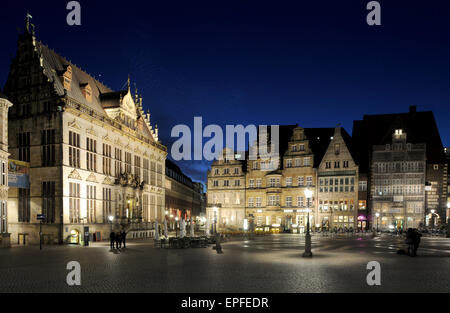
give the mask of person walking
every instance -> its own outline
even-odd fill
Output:
[[[123,231],[121,233],[121,240],[123,244],[123,248],[126,248],[126,233],[127,232]]]
[[[110,234],[110,249],[113,250],[114,250],[115,246],[114,248],[115,240],[116,240],[115,237],[116,236],[114,232],[112,231]]]

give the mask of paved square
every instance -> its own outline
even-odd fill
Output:
[[[252,240],[223,243],[224,254],[219,255],[212,248],[184,249],[156,249],[150,241],[129,242],[127,250],[120,252],[110,252],[108,243],[95,244],[89,247],[69,246],[45,246],[42,252],[35,246],[14,248],[0,251],[0,292],[198,292],[286,292],[290,293],[303,292],[450,292],[450,239],[438,238],[423,238],[418,257],[414,258],[396,254],[397,248],[403,246],[403,239],[389,236],[373,239],[366,237],[348,238],[344,237],[334,238],[313,236],[313,259],[302,258],[304,238],[297,235],[283,234],[256,238]],[[81,286],[69,287],[66,282],[66,264],[71,261],[78,261],[81,265]],[[369,287],[366,282],[366,264],[371,261],[378,261],[381,265],[381,286]]]

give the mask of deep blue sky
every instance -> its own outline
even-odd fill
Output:
[[[159,124],[161,140],[171,148],[170,131],[175,124],[193,124],[193,116],[202,116],[205,124],[298,124],[303,127],[333,127],[340,123],[351,133],[353,120],[362,118],[363,114],[395,113],[407,111],[410,105],[417,105],[419,110],[434,110],[444,145],[450,146],[450,13],[448,1],[412,1],[400,0],[380,1],[382,10],[382,26],[369,27],[366,22],[368,0],[298,1],[209,0],[205,1],[134,1],[80,1],[82,8],[82,26],[69,27],[66,23],[66,1],[33,1],[2,2],[0,25],[2,42],[0,49],[0,86],[4,85],[8,73],[11,56],[15,54],[18,26],[23,29],[25,13],[29,10],[36,25],[37,38],[70,60],[114,89],[120,89],[125,83],[129,73],[143,95],[145,107],[151,110],[152,122]],[[205,180],[207,162],[182,162],[181,168],[196,180]]]

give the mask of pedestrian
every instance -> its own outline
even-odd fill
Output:
[[[407,251],[407,255],[412,256],[414,256],[414,248],[415,236],[414,232],[412,228],[408,228],[406,234],[406,238],[405,242],[408,246]]]
[[[123,248],[126,248],[126,233],[127,232],[123,231],[121,233],[121,240],[123,244]]]
[[[122,248],[121,247],[121,235],[120,230],[115,237],[116,247],[118,249]]]
[[[114,232],[112,231],[110,234],[110,249],[113,250],[114,250],[115,239],[115,235],[116,236]]]
[[[419,233],[417,229],[413,229],[413,235],[414,233],[413,240],[414,249],[413,252],[413,256],[417,256],[417,251],[421,241],[422,234]]]

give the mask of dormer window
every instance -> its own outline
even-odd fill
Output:
[[[80,84],[80,89],[85,99],[90,102],[92,101],[92,90],[89,84],[87,83],[83,84]]]
[[[66,65],[63,70],[58,73],[59,77],[64,88],[65,89],[70,91],[71,90],[72,74],[72,68],[70,65]]]

